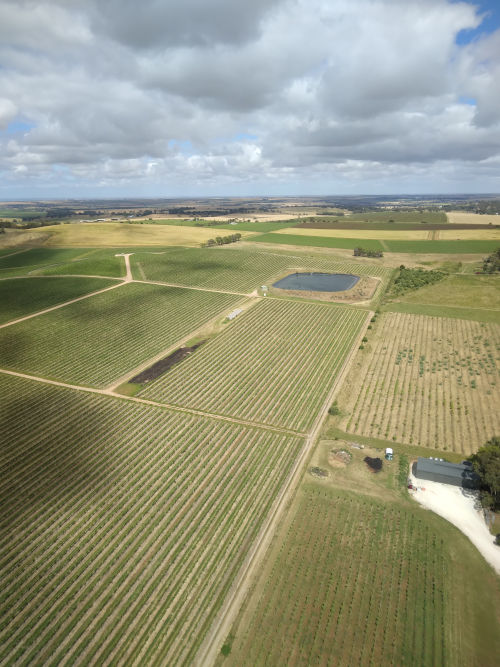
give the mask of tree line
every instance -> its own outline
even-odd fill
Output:
[[[203,243],[201,247],[210,247],[218,245],[221,246],[223,245],[240,241],[241,237],[241,233],[236,233],[224,237],[218,236],[214,239],[210,239]]]

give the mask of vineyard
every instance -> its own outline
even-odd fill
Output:
[[[89,248],[67,249],[34,248],[21,252],[16,252],[6,257],[0,257],[0,278],[18,275],[63,275],[67,274],[74,275],[100,275],[114,277],[123,277],[125,269],[123,259],[116,256],[116,249],[93,249]]]
[[[236,248],[210,248],[206,249],[177,249],[155,254],[151,252],[136,252],[131,258],[135,278],[166,282],[175,284],[236,291],[247,293],[277,277],[285,271],[301,269],[368,275],[385,278],[390,275],[390,270],[377,265],[333,260],[319,255],[298,254],[294,255]]]
[[[226,665],[329,665],[333,667],[359,665],[409,666],[464,665],[476,664],[471,653],[471,646],[465,638],[474,622],[464,609],[463,564],[457,569],[451,558],[450,539],[454,538],[453,529],[425,513],[397,503],[383,503],[367,496],[342,493],[315,482],[302,485],[293,519],[274,550],[272,559],[260,580],[253,600],[232,634],[233,640],[228,657],[218,663]],[[484,649],[490,659],[480,664],[493,664],[498,638]],[[468,613],[477,613],[478,598],[468,601]],[[478,603],[492,603],[493,598],[484,585],[482,591],[487,596]]]
[[[341,406],[345,414],[340,427],[352,433],[434,448],[470,454],[486,441],[500,431],[499,392],[499,373],[500,329],[498,325],[455,319],[438,318],[400,313],[384,313],[370,342],[370,349],[361,351],[348,379],[349,386]]]
[[[268,299],[261,301],[242,315],[221,334],[207,343],[189,358],[142,391],[141,396],[157,401],[200,409],[215,413],[303,431],[311,427],[367,315],[365,311],[339,307]]]
[[[4,439],[1,455],[1,583],[0,664],[190,664],[304,443],[301,439],[148,406],[113,398],[0,375],[0,430]]]
[[[15,279],[0,280],[0,324],[4,323],[78,297],[107,287],[113,284],[113,281],[89,278],[82,279],[78,278],[17,278]]]
[[[160,286],[131,283],[0,330],[0,367],[85,385],[103,386],[157,354],[238,301],[234,295]]]

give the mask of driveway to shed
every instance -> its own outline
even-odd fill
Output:
[[[424,507],[433,511],[453,524],[470,539],[490,565],[500,574],[500,547],[494,544],[494,536],[489,532],[483,517],[482,510],[475,509],[479,502],[477,492],[466,490],[451,485],[415,478],[410,471],[410,478],[413,486],[418,488],[414,491],[410,490],[410,494]]]

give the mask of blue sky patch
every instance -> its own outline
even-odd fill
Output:
[[[483,17],[482,21],[478,27],[474,29],[468,29],[460,31],[457,35],[456,42],[460,46],[468,44],[472,42],[481,36],[493,33],[500,28],[500,0],[478,0],[473,3],[477,8],[477,14]],[[453,3],[462,0],[452,0]]]

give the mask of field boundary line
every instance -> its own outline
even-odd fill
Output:
[[[159,285],[163,286],[174,287],[184,289],[190,289],[194,290],[210,292],[227,294],[231,294],[244,297],[250,297],[250,293],[244,293],[227,290],[218,289],[214,288],[208,288],[197,286],[191,286],[165,282],[148,280],[141,280],[133,279],[129,282],[139,283],[143,283]]]
[[[469,306],[457,306],[454,305],[450,306],[444,306],[445,308],[455,309],[460,310],[476,310],[494,312],[500,312],[500,308],[488,308]],[[384,308],[389,307],[391,303],[411,306],[422,306],[437,307],[444,305],[442,304],[416,303],[404,301],[395,301],[384,304]],[[459,273],[454,275],[460,275]],[[432,315],[431,317],[437,317]],[[444,315],[443,318],[447,318]]]
[[[47,313],[67,306],[80,301],[117,288],[127,284],[124,280],[120,280],[120,282],[97,291],[76,298],[34,313],[19,318],[0,325],[0,329],[10,326]],[[60,276],[64,278],[69,276]]]
[[[192,338],[202,333],[204,329],[215,323],[221,316],[224,311],[230,308],[223,310],[202,325],[160,352],[156,355],[143,362],[135,368],[130,370],[125,374],[103,389],[103,393],[110,393],[114,394],[115,390],[122,384],[126,382],[150,366],[176,350],[186,342]],[[232,310],[247,303],[248,295],[242,295],[246,297],[230,307]],[[147,281],[138,281],[132,280],[133,283],[147,283]],[[249,308],[256,304],[249,303]]]
[[[91,278],[107,280],[113,280],[123,282],[123,278],[121,277],[104,276],[100,275],[84,274],[68,274],[46,275],[37,275],[28,274],[24,275],[20,275],[12,276],[0,277],[0,280],[5,281],[5,280],[28,279],[32,279],[73,278]]]
[[[367,315],[358,335],[352,345],[313,425],[311,430],[307,435],[304,445],[289,475],[277,497],[243,564],[239,574],[233,583],[222,608],[219,612],[193,661],[194,667],[204,667],[208,665],[214,665],[222,645],[230,630],[249,591],[259,566],[268,550],[273,536],[279,525],[286,507],[293,498],[302,478],[303,470],[316,441],[333,398],[342,385],[351,365],[374,311],[370,311]]]
[[[171,411],[193,414],[204,417],[216,420],[229,422],[253,428],[257,428],[261,430],[266,430],[278,433],[301,438],[307,438],[307,433],[263,423],[220,414],[173,404],[156,402],[150,399],[143,399],[139,397],[126,397],[120,394],[109,392],[105,392],[101,390],[99,393],[111,396],[115,398],[120,398],[170,410]]]
[[[156,402],[152,400],[122,395],[101,389],[72,384],[19,372],[6,369],[0,368],[0,373],[22,378],[68,389],[96,394],[126,401],[144,404],[170,411],[179,413],[191,414],[218,421],[223,421],[232,423],[243,426],[301,438],[307,438],[307,433],[297,431],[259,422],[256,422],[185,407]]]

